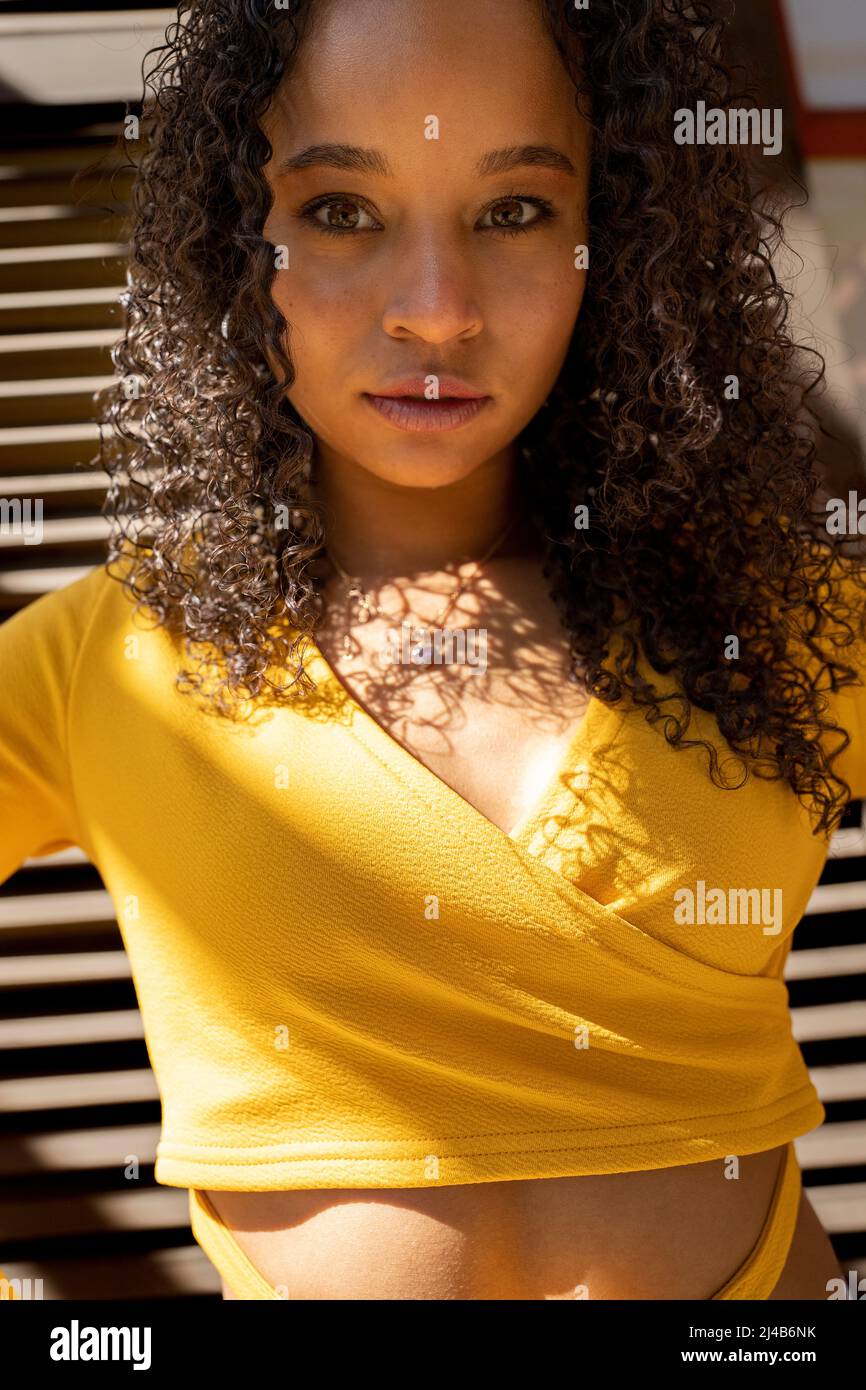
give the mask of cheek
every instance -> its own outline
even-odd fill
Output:
[[[324,336],[348,332],[353,323],[357,332],[358,311],[364,301],[365,289],[360,277],[346,263],[310,241],[309,237],[299,235],[286,212],[278,207],[266,222],[263,235],[287,257],[287,264],[276,271],[271,288],[271,299],[290,325],[296,328],[311,345]]]
[[[546,304],[547,331],[552,342],[557,344],[557,350],[564,350],[571,338],[578,318],[586,286],[587,270],[573,267],[573,251],[572,263],[561,276]]]
[[[304,341],[312,348],[317,343],[329,342],[332,350],[335,344],[357,336],[363,319],[362,297],[358,290],[344,283],[336,276],[332,267],[299,267],[278,272],[272,286],[272,298],[290,326],[299,334],[299,348]]]
[[[574,268],[574,252],[569,248],[562,262],[524,281],[515,278],[507,292],[502,285],[498,292],[499,305],[497,316],[500,336],[510,345],[510,351],[521,358],[528,376],[546,375],[550,363],[561,358],[567,349],[577,321],[586,285],[586,270]]]

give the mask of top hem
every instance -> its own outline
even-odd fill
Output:
[[[642,1132],[641,1139],[622,1142],[623,1128],[490,1136],[476,1140],[468,1137],[461,1142],[480,1146],[476,1152],[453,1152],[455,1139],[396,1143],[348,1142],[338,1147],[331,1143],[237,1149],[185,1150],[162,1141],[157,1148],[154,1178],[159,1185],[232,1191],[261,1191],[342,1188],[396,1188],[450,1186],[485,1182],[598,1175],[665,1168],[760,1152],[779,1146],[820,1126],[827,1114],[811,1085],[787,1100],[790,1108],[780,1115],[778,1103],[755,1113],[755,1123],[747,1125],[748,1116],[717,1116],[638,1127]]]

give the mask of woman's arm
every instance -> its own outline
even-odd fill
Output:
[[[99,568],[63,589],[41,596],[0,625],[0,882],[5,881],[29,856],[52,852],[64,845],[80,842],[69,753],[67,717],[69,694],[78,661],[82,659],[88,627],[104,572]]]

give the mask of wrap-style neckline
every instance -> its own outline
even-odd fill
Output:
[[[368,711],[333,667],[313,638],[308,636],[311,674],[316,678],[315,666],[319,667],[319,674],[339,688],[342,703],[350,712],[350,731],[360,736],[372,752],[380,749],[386,762],[400,766],[412,779],[417,788],[435,801],[450,803],[452,808],[486,826],[497,836],[512,844],[525,844],[551,802],[551,798],[562,786],[564,780],[585,767],[588,771],[592,747],[601,734],[607,739],[624,717],[624,709],[609,707],[592,695],[549,774],[528,807],[511,829],[506,832],[411,751]]]

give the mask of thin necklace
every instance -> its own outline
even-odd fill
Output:
[[[341,578],[348,583],[347,597],[347,629],[352,623],[352,601],[356,602],[359,622],[366,623],[376,617],[389,617],[372,598],[369,592],[361,583],[359,577],[350,575],[341,566],[332,552],[328,550],[328,556]],[[515,524],[516,516],[503,531],[484,555],[475,564],[475,571],[459,583],[448,602],[432,623],[422,625],[438,628],[461,595],[479,577],[482,567],[502,545]],[[355,649],[348,629],[342,643],[343,655],[351,656]]]

